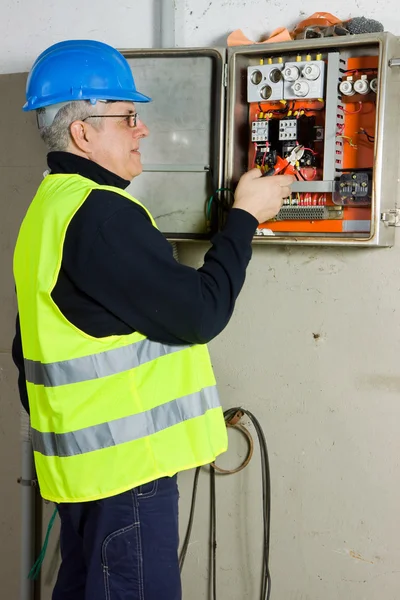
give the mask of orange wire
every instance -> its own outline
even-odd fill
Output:
[[[352,111],[350,111],[346,110],[343,106],[343,112],[350,115],[359,113],[360,112],[361,112],[363,106],[361,101],[360,100],[359,105],[360,105],[358,110]]]

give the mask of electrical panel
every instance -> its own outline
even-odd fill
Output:
[[[295,176],[292,192],[275,218],[258,226],[254,242],[264,244],[323,244],[366,247],[393,245],[395,228],[400,222],[400,213],[397,207],[399,186],[400,76],[400,38],[387,33],[376,33],[242,46],[225,49],[200,48],[125,50],[139,87],[148,91],[155,101],[141,108],[141,116],[153,134],[141,144],[144,174],[132,183],[129,191],[148,206],[160,228],[170,240],[205,240],[222,228],[233,203],[235,188],[241,176],[252,167],[276,178],[286,172]]]
[[[266,243],[296,243],[370,246],[391,245],[394,239],[393,225],[397,225],[400,218],[396,205],[399,187],[399,145],[394,134],[400,128],[399,112],[396,105],[400,96],[399,39],[389,34],[373,34],[298,41],[231,49],[228,83],[229,92],[228,129],[229,142],[226,160],[226,185],[233,188],[242,173],[256,167],[265,175],[279,176],[287,172],[295,177],[291,197],[286,199],[275,219],[259,225],[255,241]],[[244,70],[246,74],[246,94],[239,85]],[[249,135],[244,134],[246,123]]]
[[[375,147],[376,114],[379,72],[379,56],[375,53],[350,53],[335,49],[329,52],[298,54],[293,61],[290,56],[259,58],[259,65],[248,67],[248,111],[252,134],[248,157],[248,168],[258,167],[264,175],[275,170],[277,174],[290,173],[296,177],[292,196],[284,201],[284,205],[274,220],[260,225],[257,234],[271,236],[272,232],[304,234],[355,234],[369,236],[371,229],[372,189]],[[271,89],[270,73],[275,73],[275,87],[273,92],[265,93],[266,88]],[[297,148],[301,149],[295,162],[291,162],[292,151]],[[268,72],[263,72],[264,62],[268,62]],[[277,170],[277,163],[284,166]]]

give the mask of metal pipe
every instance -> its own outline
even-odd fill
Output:
[[[176,9],[175,0],[160,0],[160,9],[161,13],[160,24],[160,39],[162,48],[171,48],[175,47],[175,11]]]
[[[33,600],[34,596],[34,582],[27,577],[34,563],[35,539],[35,490],[32,484],[35,477],[35,473],[31,440],[30,420],[24,409],[21,409],[21,450],[22,454],[20,483],[21,485],[21,507],[22,511],[21,520],[21,552],[20,575],[20,600]]]

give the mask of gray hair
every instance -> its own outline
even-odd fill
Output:
[[[42,108],[37,110],[38,125],[40,134],[43,140],[50,151],[66,151],[69,146],[71,138],[70,131],[70,125],[75,121],[79,121],[91,116],[104,114],[105,110],[105,102],[98,101],[94,106],[90,101],[83,101],[81,100],[63,104],[55,115],[54,119],[46,117],[46,108]],[[90,124],[97,128],[101,127],[102,119],[91,118]],[[54,112],[54,107],[50,107],[47,110],[52,109]]]

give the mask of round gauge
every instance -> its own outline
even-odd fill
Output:
[[[269,78],[271,82],[275,84],[281,81],[282,77],[282,73],[280,69],[274,68],[276,69],[272,69],[269,75]]]
[[[260,96],[265,100],[267,100],[271,97],[272,93],[272,88],[268,85],[261,87],[259,94],[260,92]]]
[[[261,71],[259,70],[255,70],[251,75],[251,82],[255,85],[259,85],[261,82],[263,77]]]

